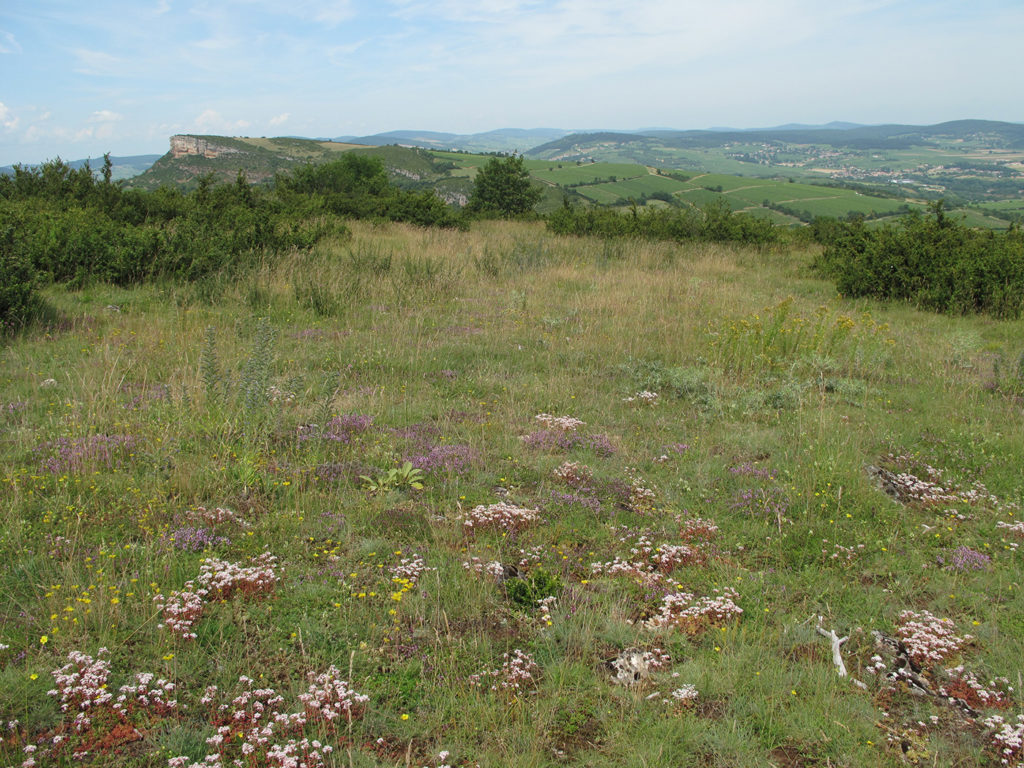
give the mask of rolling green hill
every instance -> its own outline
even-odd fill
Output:
[[[933,195],[914,184],[860,183],[829,177],[793,165],[775,173],[770,165],[754,166],[726,156],[724,148],[736,149],[731,145],[690,149],[692,170],[672,170],[665,162],[643,163],[624,161],[637,145],[663,140],[659,137],[607,133],[592,135],[591,149],[601,147],[615,162],[551,157],[529,157],[524,164],[545,194],[536,210],[542,214],[556,209],[567,198],[581,204],[605,206],[648,205],[689,205],[700,207],[725,199],[733,210],[764,216],[777,223],[799,225],[819,216],[861,215],[869,219],[884,219],[921,206]],[[395,184],[407,189],[432,189],[453,206],[466,204],[476,172],[492,155],[391,145],[376,146],[293,138],[235,138],[215,136],[177,136],[171,138],[171,150],[145,172],[127,182],[130,187],[150,189],[169,184],[190,190],[202,175],[212,173],[217,181],[233,181],[241,171],[251,183],[268,183],[275,175],[307,163],[326,162],[344,152],[364,153],[381,159]],[[978,207],[957,209],[971,225],[1002,229],[1024,214],[1020,200],[990,201]],[[556,154],[557,147],[582,149],[584,145],[561,142],[552,143],[542,154]],[[840,129],[789,131],[794,134],[849,133]],[[755,168],[759,175],[737,173]],[[796,150],[784,155],[792,163]]]
[[[929,126],[888,125],[841,128],[787,128],[741,131],[654,131],[638,133],[613,133],[571,134],[529,150],[529,157],[561,163],[583,162],[634,163],[655,167],[764,177],[785,176],[801,181],[820,180],[873,187],[878,191],[899,188],[906,196],[933,199],[944,197],[957,203],[1024,199],[1024,125],[994,121],[964,120]]]

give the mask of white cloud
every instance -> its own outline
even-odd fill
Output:
[[[290,115],[287,111],[270,119],[269,124],[274,127],[281,125],[289,120]]]
[[[226,119],[218,112],[212,109],[207,109],[194,119],[192,122],[196,129],[205,133],[218,133],[227,134],[237,130],[243,130],[251,126],[249,121],[241,119],[233,121]]]
[[[218,35],[194,42],[192,45],[197,48],[209,51],[221,51],[228,50],[237,46],[242,42],[240,38],[232,35]]]
[[[277,0],[235,0],[235,5],[254,6],[268,14],[290,16],[306,21],[313,21],[331,26],[335,26],[354,17],[356,13],[352,6],[352,0],[292,0],[284,2]]]
[[[0,125],[6,130],[12,130],[16,129],[19,123],[19,119],[7,106],[0,102]]]
[[[112,76],[121,76],[125,74],[127,64],[121,58],[105,52],[79,48],[72,51],[79,63],[75,71],[82,74]]]
[[[22,48],[15,38],[13,34],[2,30],[0,30],[0,54],[16,54],[22,52]]]
[[[89,122],[106,123],[123,120],[123,115],[106,109],[93,112],[89,118]]]

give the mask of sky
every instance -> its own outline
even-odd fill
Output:
[[[449,0],[0,0],[0,165],[112,155],[163,154],[172,134],[333,137],[409,129],[472,133],[502,128],[608,129],[750,127],[834,121],[923,124],[969,118],[1024,122],[1024,57],[1019,53],[1024,27],[1024,0]]]

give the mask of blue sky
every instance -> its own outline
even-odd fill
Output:
[[[505,127],[604,128],[766,126],[789,122],[933,123],[951,119],[980,118],[1024,122],[1024,58],[1018,53],[1024,30],[1024,3],[1020,0],[632,0],[38,0],[4,0],[0,5],[0,165],[62,156],[66,159],[165,152],[170,134],[341,136],[408,128],[469,133]]]

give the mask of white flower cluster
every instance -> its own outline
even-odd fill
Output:
[[[951,619],[940,619],[927,611],[917,612],[907,610],[901,612],[896,630],[896,634],[903,642],[911,659],[923,667],[929,667],[957,654],[964,643],[971,639],[971,635],[957,636],[954,632],[955,626]]]
[[[629,508],[638,514],[649,513],[655,510],[657,498],[656,488],[647,486],[645,481],[634,468],[626,467],[625,472],[630,482],[629,499]]]
[[[284,706],[284,698],[272,688],[253,688],[254,680],[246,676],[238,678],[243,689],[233,699],[219,701],[220,695],[216,686],[208,686],[199,702],[209,709],[213,720],[221,724],[214,735],[206,740],[208,746],[216,750],[201,762],[190,763],[187,757],[181,756],[168,759],[168,768],[225,768],[229,766],[256,765],[272,768],[327,768],[334,747],[301,735],[307,723],[331,723],[343,717],[349,720],[360,714],[368,698],[352,690],[333,665],[324,674],[309,673],[311,683],[307,692],[298,696],[305,709],[299,712],[286,712]]]
[[[690,684],[684,684],[683,686],[671,692],[671,697],[676,702],[685,705],[690,705],[696,702],[699,695],[698,691],[694,685]]]
[[[238,591],[246,595],[267,594],[273,590],[278,580],[276,572],[277,558],[268,552],[264,552],[252,560],[252,565],[247,567],[215,558],[208,558],[202,562],[197,582],[208,591],[209,599],[227,599]]]
[[[547,626],[552,626],[553,622],[551,612],[558,601],[556,596],[549,596],[537,600],[540,616],[540,621]]]
[[[468,532],[483,528],[497,528],[511,533],[539,520],[539,510],[518,507],[508,502],[499,502],[494,504],[476,506],[467,514],[463,522],[464,528]]]
[[[195,516],[204,521],[212,525],[227,523],[235,524],[243,528],[248,528],[252,526],[247,521],[231,509],[219,507],[210,510],[202,506],[195,508]]]
[[[267,389],[267,396],[270,403],[277,403],[279,402],[287,404],[293,402],[296,396],[294,392],[281,389],[275,385],[270,385]]]
[[[929,479],[924,479],[908,472],[893,472],[886,470],[879,470],[880,478],[891,494],[904,503],[915,503],[931,506],[963,502],[971,505],[986,504],[996,508],[1002,507],[998,498],[989,492],[983,484],[975,483],[973,487],[965,490],[957,488],[954,484],[941,485],[942,470],[925,464],[923,470]],[[905,466],[913,462],[912,457],[903,455],[895,456],[890,454],[888,458],[892,464]]]
[[[406,581],[412,584],[416,584],[424,572],[435,569],[426,567],[423,557],[417,554],[413,554],[411,558],[404,558],[396,565],[390,569],[392,580],[398,582]]]
[[[1024,521],[1016,521],[1011,523],[1003,521],[996,522],[996,527],[1002,529],[1019,539],[1024,539]],[[1021,545],[1015,541],[1011,541],[1006,543],[1007,548],[1013,551],[1017,551]]]
[[[651,557],[656,567],[665,574],[681,565],[700,563],[703,559],[703,554],[695,548],[685,544],[663,544],[655,550]]]
[[[625,559],[617,556],[612,560],[601,563],[591,563],[591,572],[596,575],[625,576],[636,578],[641,584],[652,585],[661,582],[663,577],[679,566],[704,563],[710,555],[700,547],[698,540],[707,540],[714,536],[718,528],[712,521],[698,519],[686,520],[680,535],[683,540],[691,543],[678,544],[664,543],[656,547],[647,528],[635,533],[623,525],[624,534],[619,537],[619,541],[630,545],[629,555],[631,559]]]
[[[98,658],[109,653],[106,648],[100,648],[95,658],[79,651],[71,651],[68,655],[69,663],[52,673],[57,688],[49,690],[47,695],[59,697],[61,710],[66,713],[77,710],[74,725],[75,730],[80,732],[90,725],[91,720],[88,713],[110,702],[114,697],[107,689],[107,682],[110,672],[109,660]]]
[[[349,683],[341,678],[341,672],[332,664],[325,672],[320,674],[310,673],[311,683],[307,692],[298,696],[299,700],[305,705],[307,714],[314,720],[319,719],[329,722],[353,715],[370,700],[368,696],[357,693],[349,687]]]
[[[631,403],[632,402],[638,402],[644,405],[655,405],[659,400],[659,394],[651,391],[643,390],[634,395],[623,398],[623,402]]]
[[[573,488],[580,489],[589,486],[593,479],[593,471],[587,466],[578,462],[570,461],[566,461],[552,472],[554,476]]]
[[[463,561],[462,565],[465,569],[473,572],[479,575],[486,575],[496,580],[501,580],[504,576],[505,568],[500,561],[494,561],[484,562],[479,557],[473,556],[467,561]]]
[[[585,426],[585,422],[570,416],[555,416],[545,413],[535,415],[535,420],[541,423],[545,429],[566,432],[575,432],[581,426]]]
[[[1013,689],[1009,684],[1008,678],[1004,677],[996,678],[983,685],[974,673],[966,670],[964,666],[960,665],[955,667],[945,669],[950,681],[940,688],[940,694],[950,699],[956,699],[967,700],[968,704],[977,704],[983,707],[1002,707],[1008,704],[1007,694],[1012,693]]]
[[[691,541],[697,539],[709,540],[715,537],[718,533],[720,529],[714,521],[702,518],[693,518],[680,520],[678,517],[676,522],[682,522],[683,527],[680,533],[680,538],[685,541]]]
[[[870,663],[865,667],[865,671],[870,674],[881,674],[887,670],[887,666],[881,655],[875,654],[870,659]]]
[[[693,594],[685,592],[670,593],[663,598],[659,612],[644,623],[647,628],[654,629],[665,627],[676,627],[692,634],[698,633],[709,626],[722,625],[742,614],[743,610],[734,603],[739,594],[729,586],[716,591],[715,595],[696,598]]]
[[[200,619],[208,601],[227,599],[238,593],[248,596],[260,596],[272,592],[278,580],[276,570],[277,558],[266,551],[252,560],[253,565],[246,567],[215,558],[208,558],[201,563],[198,580],[186,582],[184,589],[171,592],[169,596],[157,594],[153,600],[162,607],[163,621],[157,628],[166,628],[184,640],[194,640],[197,636],[193,629],[194,624]]]
[[[469,681],[471,685],[480,687],[484,685],[485,677],[494,680],[489,690],[509,694],[514,697],[518,696],[528,688],[536,687],[536,676],[541,670],[531,655],[519,649],[515,649],[511,654],[507,653],[503,654],[503,664],[499,668],[471,675]]]
[[[172,591],[169,596],[156,595],[153,601],[161,606],[163,622],[158,625],[158,629],[166,628],[172,633],[185,640],[193,640],[197,638],[197,634],[193,630],[194,624],[201,618],[205,605],[206,590],[194,591],[194,582],[187,582],[184,590]]]
[[[133,709],[142,708],[153,711],[161,715],[166,715],[177,709],[177,701],[168,697],[173,694],[176,688],[175,684],[163,678],[155,679],[155,675],[151,673],[135,673],[135,685],[124,685],[119,688],[119,695],[112,708],[124,714]]]
[[[982,721],[985,726],[993,731],[991,738],[996,751],[1002,765],[1015,766],[1021,765],[1024,760],[1024,714],[1017,716],[1017,722],[1008,722],[1003,717],[996,715],[991,716]]]

